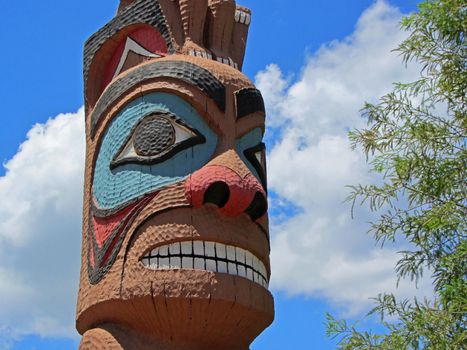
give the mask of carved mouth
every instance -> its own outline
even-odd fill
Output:
[[[250,252],[244,249],[215,242],[195,241],[186,241],[158,247],[149,252],[141,258],[141,261],[146,268],[153,270],[165,270],[188,269],[200,270],[226,274],[243,277],[268,289],[269,281],[267,271],[263,262]]]

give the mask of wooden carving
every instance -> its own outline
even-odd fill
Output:
[[[86,161],[81,275],[77,311],[77,329],[83,336],[79,349],[170,350],[247,350],[252,342],[274,319],[273,297],[268,289],[270,275],[265,146],[263,142],[265,111],[262,95],[241,71],[251,13],[231,0],[122,0],[115,18],[86,41],[84,68],[86,112]]]

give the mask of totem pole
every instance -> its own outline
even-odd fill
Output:
[[[265,152],[263,141],[265,113],[262,95],[241,71],[251,13],[231,0],[121,0],[116,17],[86,41],[84,56],[84,73],[86,116],[86,159],[81,278],[77,309],[77,329],[83,336],[79,349],[170,350],[247,350],[254,339],[274,320],[273,298],[267,287],[270,275]]]

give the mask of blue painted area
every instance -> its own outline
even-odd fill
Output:
[[[261,182],[261,180],[256,169],[254,167],[245,156],[244,151],[259,145],[262,141],[263,137],[263,133],[260,128],[256,128],[237,140],[236,145],[236,149],[238,154],[242,160],[248,167],[255,177]]]
[[[166,93],[151,93],[129,103],[113,120],[104,134],[95,169],[93,187],[94,196],[100,208],[111,209],[128,202],[144,194],[178,182],[207,163],[211,158],[217,146],[217,136],[192,106],[181,98],[175,95]],[[146,115],[157,110],[169,112],[181,118],[190,126],[198,130],[206,139],[206,143],[195,146],[180,152],[165,162],[153,165],[133,164],[121,166],[111,170],[110,163],[128,139],[135,125]]]
[[[302,350],[306,349],[315,350],[335,350],[340,339],[331,339],[326,337],[326,313],[329,313],[338,319],[344,318],[352,325],[356,324],[357,328],[380,334],[384,334],[387,330],[381,326],[377,317],[365,319],[355,318],[346,318],[341,314],[342,310],[335,309],[327,302],[322,298],[308,298],[301,296],[288,296],[286,293],[274,292],[275,304],[275,319],[272,325],[263,333],[256,340],[251,347],[251,350]]]
[[[314,299],[307,299],[300,297],[290,297],[282,293],[274,293],[275,301],[276,315],[274,323],[253,343],[250,350],[277,350],[281,349],[294,350],[301,350],[306,349],[315,350],[327,350],[336,349],[336,342],[325,338],[325,316],[327,311],[329,311],[329,306],[321,301]]]
[[[279,225],[290,219],[303,213],[304,213],[304,209],[296,205],[292,202],[274,192],[274,190],[270,188],[268,194],[269,207],[270,223],[273,225]]]
[[[49,118],[65,111],[75,111],[83,104],[82,67],[82,47],[85,40],[114,16],[117,2],[87,0],[69,1],[43,0],[22,2],[12,1],[0,1],[0,38],[3,45],[11,53],[24,52],[26,42],[27,54],[5,54],[0,56],[0,66],[9,68],[3,70],[0,82],[0,94],[2,98],[2,124],[0,128],[0,163],[17,154],[19,144],[24,141],[27,131],[36,123],[43,123]],[[317,50],[323,43],[342,38],[353,31],[357,19],[363,10],[372,4],[374,0],[349,1],[345,0],[296,0],[292,3],[281,0],[260,1],[254,0],[238,0],[239,4],[250,7],[253,11],[244,70],[251,79],[269,63],[278,63],[286,76],[299,76],[307,56]],[[273,325],[252,345],[252,350],[293,350],[312,349],[323,350],[336,348],[335,344],[324,338],[324,313],[332,308],[322,300],[311,300],[303,298],[288,298],[283,295],[276,295],[277,318]],[[65,350],[77,349],[76,342],[52,338],[46,339],[30,336],[13,346],[13,350]],[[403,12],[413,11],[420,0],[387,0],[390,4],[399,6]],[[269,147],[274,145],[278,136],[270,133],[266,141]],[[361,328],[375,330],[374,326],[364,323]],[[0,317],[0,330],[8,322]],[[4,175],[5,169],[0,166],[0,176]],[[291,211],[284,207],[284,217]],[[271,37],[276,45],[271,45]]]
[[[61,350],[68,349],[66,350],[78,349],[79,344],[79,340],[68,339],[48,338],[44,338],[37,336],[28,336],[23,338],[17,342],[13,346],[12,344],[11,350]]]

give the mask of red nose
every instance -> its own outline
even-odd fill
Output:
[[[211,203],[217,205],[222,213],[227,216],[234,217],[244,213],[250,216],[254,221],[266,214],[267,210],[267,201],[264,189],[255,176],[249,173],[243,178],[233,170],[224,166],[218,165],[208,165],[191,175],[186,182],[185,186],[186,196],[195,208],[201,207],[204,203]]]

